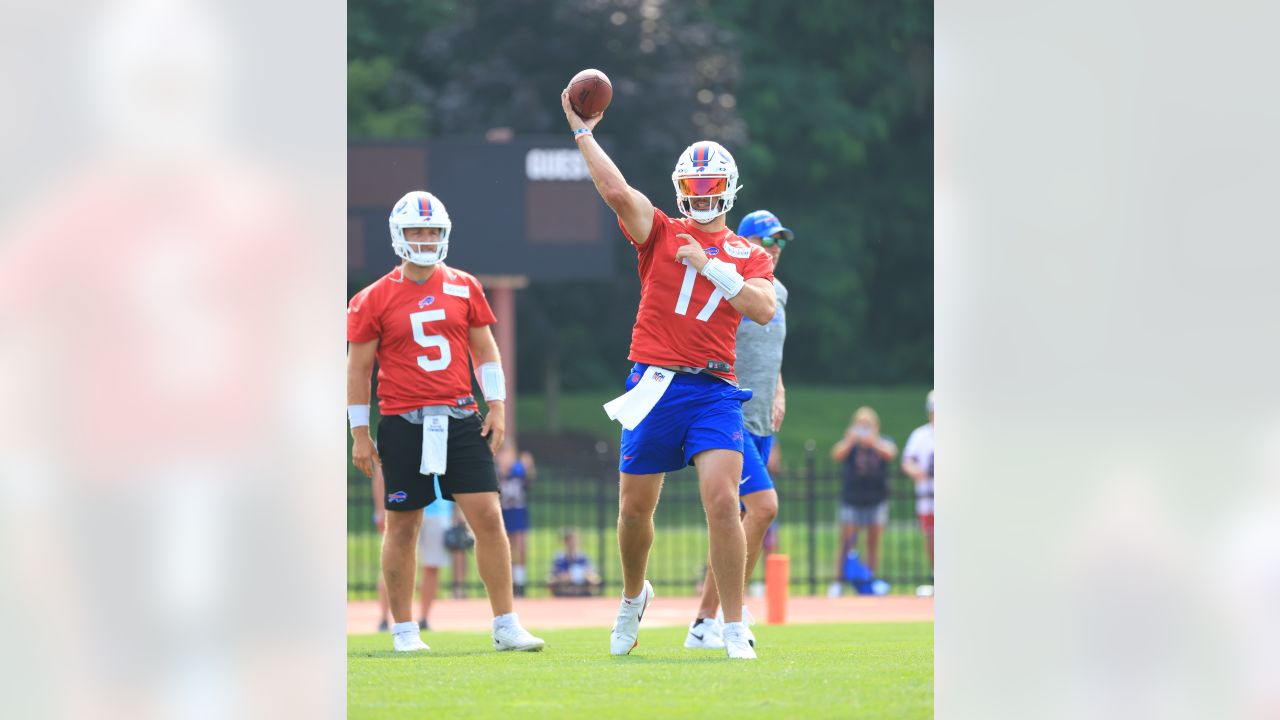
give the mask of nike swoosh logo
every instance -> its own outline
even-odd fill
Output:
[[[700,641],[703,641],[705,635],[699,634],[690,633],[690,635],[696,638]]]
[[[740,485],[743,484],[749,480],[751,476],[746,476],[741,479],[739,483]]]

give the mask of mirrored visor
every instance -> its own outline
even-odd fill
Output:
[[[716,177],[708,177],[695,176],[678,178],[678,186],[682,195],[699,197],[720,195],[726,192],[728,179],[724,176]]]

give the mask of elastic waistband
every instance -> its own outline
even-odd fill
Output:
[[[646,363],[637,363],[633,367],[632,372],[642,374],[651,366],[674,372],[673,382],[690,382],[711,383],[715,382],[727,384],[731,384],[726,380],[711,373],[706,370],[684,366],[651,365]]]

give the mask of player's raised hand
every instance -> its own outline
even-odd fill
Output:
[[[571,130],[576,130],[583,127],[593,130],[603,117],[604,113],[602,112],[595,116],[587,119],[581,118],[573,108],[570,102],[568,88],[565,88],[561,93],[562,106]]]
[[[484,420],[481,430],[481,435],[487,438],[490,451],[495,455],[505,439],[505,402],[493,400],[487,402],[489,411]]]
[[[352,462],[360,471],[368,477],[372,477],[374,462],[380,463],[380,457],[365,426],[364,432],[353,432]]]
[[[709,259],[701,245],[690,234],[680,233],[675,236],[684,240],[685,244],[678,249],[675,256],[675,261],[679,263],[687,261],[687,264],[692,265],[697,271],[701,272]]]

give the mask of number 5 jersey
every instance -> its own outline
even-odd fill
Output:
[[[497,321],[475,276],[439,263],[434,273],[421,286],[405,277],[399,266],[351,298],[347,311],[347,341],[357,343],[379,340],[377,351],[379,411],[383,415],[401,414],[426,406],[441,405],[475,410],[478,406],[471,397],[470,328],[492,325]]]

